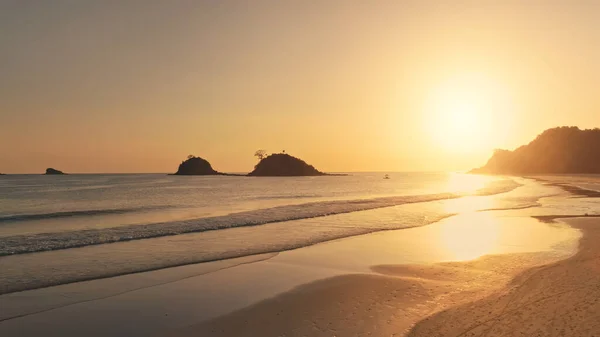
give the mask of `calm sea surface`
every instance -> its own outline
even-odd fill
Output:
[[[0,177],[0,274],[0,293],[173,266],[292,249],[334,239],[391,229],[399,229],[427,225],[457,213],[490,209],[521,209],[536,206],[538,198],[560,193],[558,188],[525,183],[526,179],[469,175],[456,173],[390,173],[390,179],[383,179],[385,173],[360,173],[343,176],[264,178],[216,176],[204,177],[144,174],[132,175],[67,175],[63,176],[11,175]]]
[[[382,197],[471,192],[484,187],[495,178],[444,173],[390,173],[390,179],[386,180],[383,173],[363,173],[343,176],[270,178],[207,176],[188,176],[184,177],[148,174],[130,175],[75,175],[55,176],[33,175],[9,175],[0,178],[0,236],[101,228],[195,219],[271,208],[276,206],[304,204],[320,202],[378,198]],[[297,208],[290,208],[288,212],[294,212]],[[282,217],[294,215],[281,213]]]

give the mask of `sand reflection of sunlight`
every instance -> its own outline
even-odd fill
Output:
[[[463,197],[461,198],[453,199],[445,201],[444,206],[445,211],[451,214],[460,214],[468,212],[474,212],[497,207],[497,200],[493,197]]]
[[[459,173],[451,173],[448,178],[447,187],[448,192],[453,193],[471,193],[483,188],[493,179],[489,177],[479,175],[475,175]]]
[[[454,218],[450,221],[446,222],[439,232],[440,248],[447,250],[447,255],[453,260],[461,261],[474,259],[489,253],[495,249],[498,243],[499,229],[500,224],[498,219],[486,213],[468,213]]]

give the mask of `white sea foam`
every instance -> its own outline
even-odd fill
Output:
[[[0,256],[63,249],[118,242],[145,239],[236,227],[263,225],[269,223],[303,219],[395,206],[410,203],[417,203],[438,200],[457,198],[462,194],[447,193],[384,197],[364,199],[323,201],[274,207],[234,213],[220,216],[205,217],[185,220],[130,225],[108,228],[90,229],[6,236],[0,238]],[[500,180],[475,192],[474,195],[487,195],[501,193],[511,190],[521,185],[511,180]],[[54,217],[71,216],[86,214],[95,214],[101,212],[97,210],[88,211],[56,213],[50,215]],[[8,219],[12,220],[43,215],[20,215]],[[106,210],[105,212],[114,213],[120,210]]]

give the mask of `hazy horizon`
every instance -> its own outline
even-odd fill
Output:
[[[457,173],[467,173],[462,171],[391,171],[386,171],[331,171],[325,173],[337,173],[360,174],[377,173],[375,174],[384,173],[400,173],[404,174],[419,173],[427,174],[432,173],[446,173],[450,174]],[[65,174],[72,175],[125,175],[148,174],[148,175],[159,174],[161,175],[166,174],[175,175],[173,170],[173,172],[169,171],[159,172],[158,171],[154,172],[72,172],[64,171]],[[15,172],[17,173],[8,173],[11,175],[37,175],[45,173],[45,168],[37,172],[25,173]],[[236,171],[222,172],[224,173],[245,175],[253,170],[250,170],[244,171]],[[212,175],[204,175],[209,177]],[[280,177],[286,177],[285,175]]]
[[[462,171],[483,165],[496,148],[512,149],[527,143],[546,128],[567,125],[589,128],[600,126],[600,98],[595,91],[600,87],[600,46],[599,1],[548,1],[541,4],[510,2],[499,4],[470,1],[382,1],[375,3],[339,0],[312,4],[304,1],[222,1],[125,1],[121,2],[83,1],[7,1],[0,2],[0,60],[3,69],[0,79],[0,173],[43,173],[48,166],[70,173],[150,173],[173,172],[190,153],[207,159],[215,169],[225,172],[249,172],[256,163],[253,152],[260,148],[272,153],[284,150],[325,172]]]

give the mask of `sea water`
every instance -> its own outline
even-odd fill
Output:
[[[173,266],[292,249],[334,239],[384,230],[423,226],[461,212],[470,207],[474,210],[533,207],[540,197],[556,193],[557,188],[517,194],[502,198],[494,196],[505,195],[522,185],[519,179],[448,173],[387,173],[391,179],[383,179],[385,173],[359,173],[342,176],[261,178],[219,176],[201,177],[186,177],[146,174],[130,175],[4,176],[0,179],[0,274],[0,293],[4,293]],[[452,206],[455,200],[461,200],[459,208]]]

